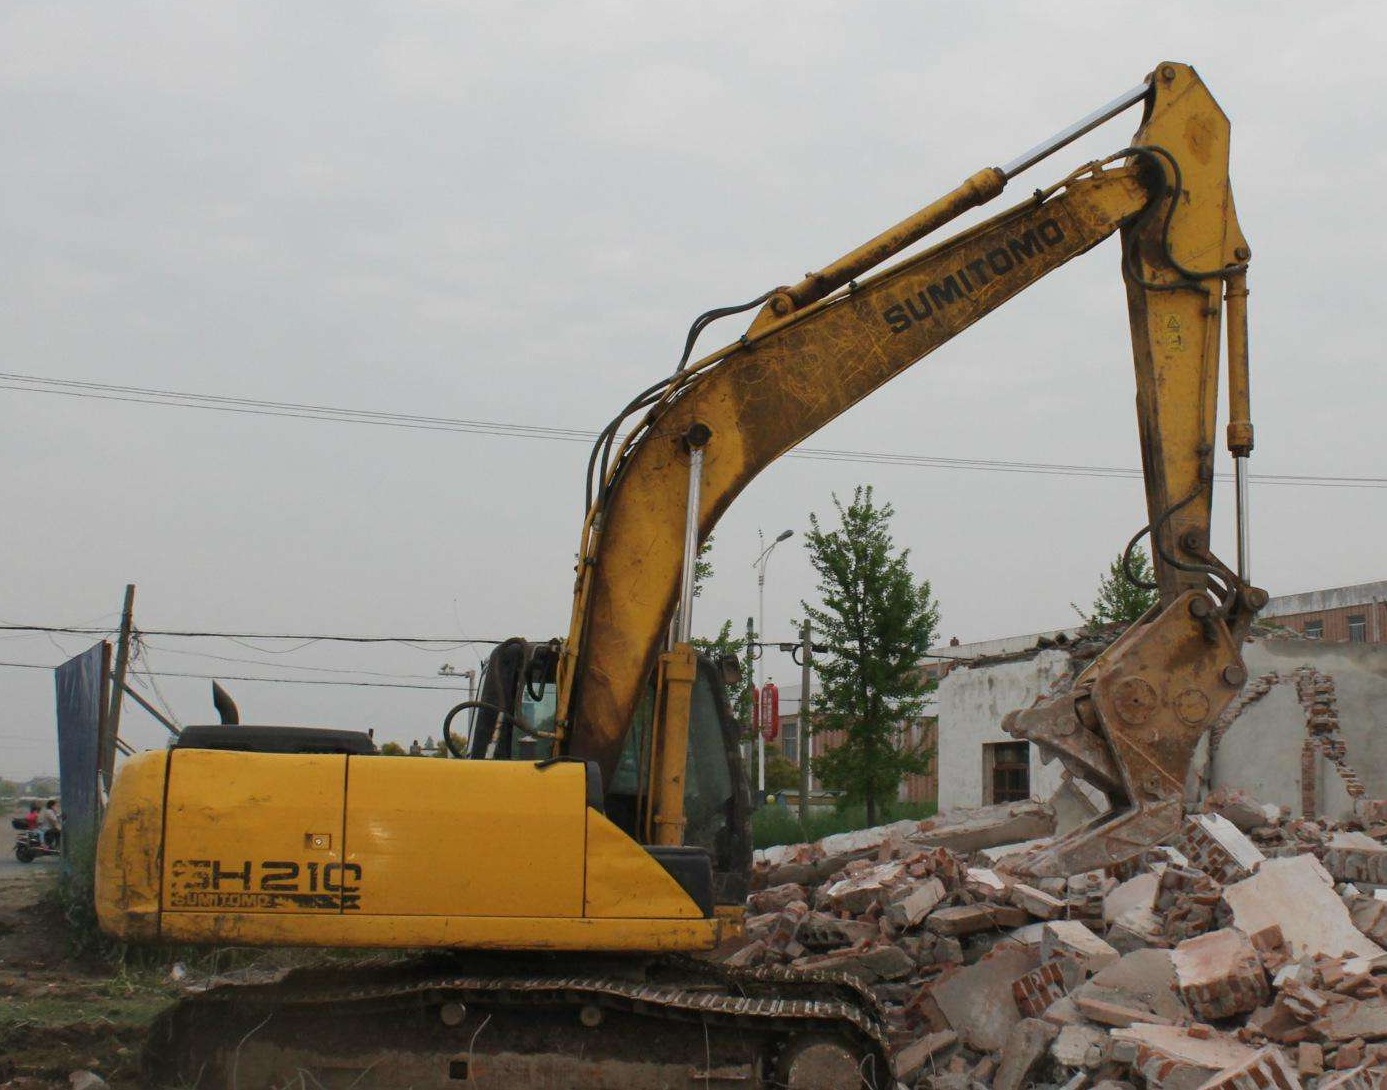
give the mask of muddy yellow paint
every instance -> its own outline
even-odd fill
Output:
[[[164,837],[162,906],[165,911],[336,912],[341,910],[340,882],[327,868],[340,865],[347,756],[262,754],[176,748],[170,752]]]
[[[669,874],[644,850],[602,815],[590,810],[587,816],[588,847],[585,915],[590,918],[701,918],[701,911]]]
[[[131,941],[155,941],[158,937],[164,813],[164,789],[167,755],[165,750],[138,754],[123,762],[117,773],[115,791],[105,817],[98,842],[97,869],[103,880],[98,882],[96,900],[97,917],[103,930]]]
[[[98,903],[103,928],[119,938],[212,944],[635,951],[694,950],[713,947],[729,930],[729,921],[703,918],[699,908],[645,849],[587,804],[585,770],[577,763],[479,762],[363,756],[259,754],[177,749],[126,761],[116,780],[102,837],[98,873]]]
[[[581,764],[561,763],[538,769],[534,763],[351,757],[347,789],[346,860],[361,867],[361,913],[371,915],[576,917],[582,915],[584,854],[585,772]]]
[[[379,948],[448,948],[478,950],[627,952],[695,951],[714,948],[725,934],[721,921],[715,919],[540,919],[524,917],[391,916],[253,914],[225,915],[170,913],[163,917],[161,935],[165,941],[220,945]]]

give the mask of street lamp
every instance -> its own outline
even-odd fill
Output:
[[[475,700],[475,687],[477,674],[475,669],[457,670],[449,663],[445,663],[438,671],[438,675],[444,677],[459,677],[466,678],[468,682],[468,701]]]
[[[770,556],[777,545],[793,536],[794,532],[791,528],[782,531],[769,545],[765,545],[762,532],[758,527],[758,541],[763,546],[752,566],[758,570],[758,624],[761,640],[765,638],[764,611],[764,592],[766,569]],[[763,723],[757,733],[758,777],[758,790],[760,797],[764,799],[766,787],[765,782],[765,726]],[[765,667],[763,658],[760,673],[760,681],[762,687],[765,683]]]

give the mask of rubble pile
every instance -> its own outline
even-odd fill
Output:
[[[1294,819],[1237,791],[1220,790],[1190,816],[1173,842],[1112,870],[1041,880],[1016,876],[1026,851],[1049,842],[1055,831],[1055,811],[1035,801],[992,807],[923,822],[906,822],[758,852],[743,945],[730,962],[852,974],[876,995],[891,1029],[899,1085],[937,1090],[1050,1086],[1073,1090],[1300,1090],[1365,1090],[1387,1083],[1387,802],[1361,801],[1356,820],[1341,824]]]

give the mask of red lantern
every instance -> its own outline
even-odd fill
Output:
[[[767,742],[773,742],[779,735],[778,687],[772,682],[767,682],[760,691],[757,702],[757,727]]]

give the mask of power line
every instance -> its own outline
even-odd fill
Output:
[[[171,671],[141,671],[148,676],[185,678],[222,681],[257,682],[276,684],[307,685],[424,690],[457,693],[459,689],[449,686],[425,685],[385,682],[346,681],[323,679],[300,679],[226,675]],[[0,661],[0,667],[42,670],[51,671],[55,666],[41,664]]]
[[[230,632],[158,630],[140,628],[139,635],[146,636],[189,638],[218,638],[232,640],[245,639],[305,641],[305,645],[315,642],[340,642],[362,644],[392,643],[445,645],[436,650],[450,650],[476,644],[496,645],[505,641],[492,637],[358,635],[316,634],[228,633]],[[0,631],[32,632],[97,636],[109,636],[116,630],[82,627],[0,623]]]
[[[163,654],[169,654],[243,664],[260,665],[268,668],[323,673],[345,674],[400,679],[425,680],[436,675],[422,675],[404,674],[357,669],[348,667],[330,667],[297,665],[236,656],[225,656],[202,651],[185,651],[159,645],[148,644],[141,639],[141,647],[146,646]]]
[[[518,438],[584,443],[594,442],[600,433],[590,430],[473,419],[439,417],[409,413],[351,409],[310,403],[287,402],[64,379],[0,372],[0,389],[110,401],[189,408],[263,416],[383,426],[416,430],[444,431]],[[1083,477],[1141,478],[1141,471],[1128,467],[1094,466],[947,457],[860,450],[800,447],[786,455],[791,458],[911,467]],[[1259,484],[1310,487],[1357,488],[1387,488],[1387,477],[1301,474],[1251,474],[1249,479]]]

